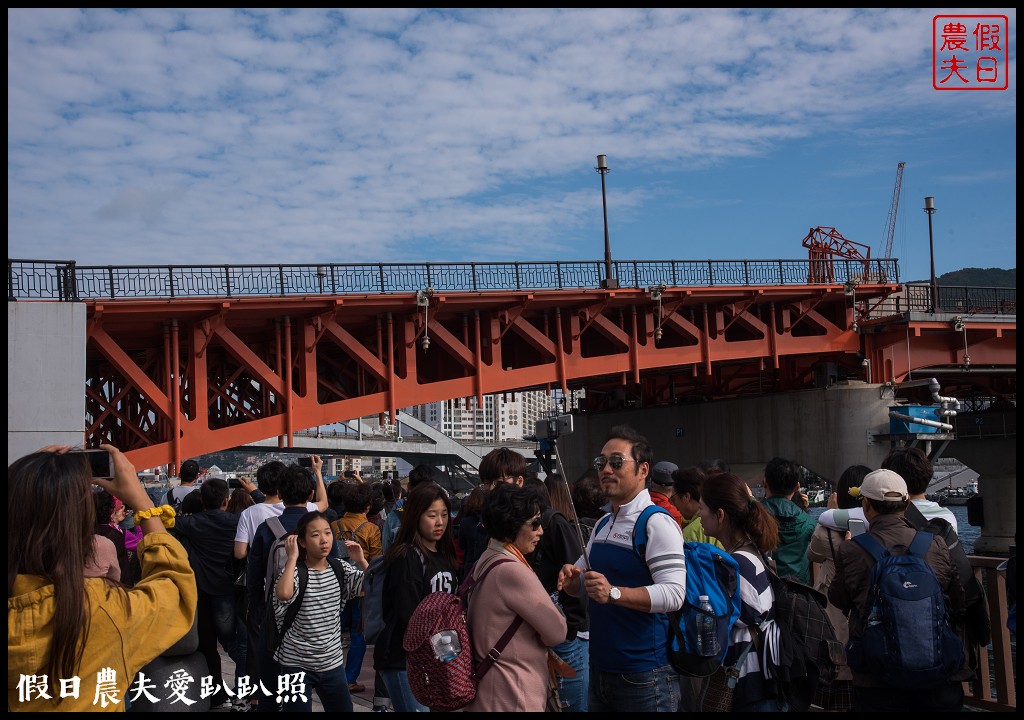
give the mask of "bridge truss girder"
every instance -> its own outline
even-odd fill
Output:
[[[861,341],[852,326],[852,311],[841,286],[666,288],[659,294],[639,289],[511,292],[447,292],[428,295],[426,308],[414,294],[158,301],[89,301],[86,443],[109,442],[124,449],[138,468],[178,463],[185,458],[276,436],[285,448],[297,430],[373,414],[394,413],[398,408],[446,399],[529,389],[587,389],[587,409],[603,409],[627,396],[648,404],[711,399],[809,387],[816,383],[816,368],[827,362],[843,374],[861,377]],[[858,300],[884,296],[895,286],[859,286]]]
[[[865,356],[870,362],[872,381],[877,383],[898,382],[936,376],[942,384],[942,395],[968,399],[976,397],[1016,399],[1016,323],[998,319],[958,316],[951,319],[928,319],[890,320],[866,323],[863,327]],[[921,390],[922,402],[929,402],[926,391]],[[955,327],[957,319],[963,323],[962,330]]]

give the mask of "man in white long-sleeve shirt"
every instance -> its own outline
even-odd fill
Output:
[[[686,570],[680,525],[667,513],[657,512],[648,520],[646,551],[641,559],[633,549],[633,529],[642,510],[654,504],[645,486],[654,454],[645,438],[627,425],[612,427],[594,465],[610,511],[597,523],[585,550],[592,569],[588,571],[584,558],[562,568],[561,583],[569,594],[588,595],[591,618],[589,711],[624,712],[677,712],[680,696],[678,676],[669,663],[667,653],[668,613],[682,608],[685,597]]]

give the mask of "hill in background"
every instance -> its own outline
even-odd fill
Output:
[[[986,268],[966,268],[946,273],[936,278],[937,284],[941,286],[959,286],[1005,288],[1016,288],[1016,269]],[[929,282],[928,278],[921,280],[908,281],[916,283]]]

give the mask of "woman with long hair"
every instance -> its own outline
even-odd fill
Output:
[[[489,485],[480,482],[463,501],[462,506],[452,522],[452,533],[457,555],[457,565],[460,578],[464,577],[467,549],[472,548],[479,531],[483,504]]]
[[[717,538],[738,563],[741,612],[731,631],[729,647],[722,665],[729,667],[736,664],[744,648],[753,641],[751,628],[759,625],[773,616],[774,595],[771,589],[764,554],[775,549],[779,541],[777,520],[755,499],[746,483],[736,475],[729,473],[718,473],[707,478],[702,485],[699,511],[704,531],[709,536]],[[733,692],[733,712],[784,712],[788,708],[783,698],[777,695],[773,682],[764,676],[758,651],[749,651],[738,668],[739,676]]]
[[[249,491],[244,488],[240,487],[234,489],[230,496],[226,511],[233,514],[240,514],[243,510],[256,504]]]
[[[406,629],[413,612],[423,598],[435,591],[456,593],[458,584],[457,560],[449,519],[452,504],[447,494],[437,483],[424,482],[410,491],[405,501],[401,522],[396,538],[384,555],[385,575],[383,591],[384,628],[374,647],[374,669],[381,673],[395,712],[429,711],[426,707],[417,702],[410,688],[406,671],[406,654],[402,644]]]
[[[570,492],[566,483],[560,475],[548,475],[543,482],[548,494],[548,506],[560,513],[570,522],[573,522],[576,518]]]
[[[114,478],[94,478],[85,455],[66,446],[49,446],[13,462],[8,470],[8,709],[20,711],[86,711],[105,710],[122,709],[126,691],[140,669],[180,640],[192,627],[197,600],[196,582],[184,547],[166,531],[165,523],[173,524],[173,511],[167,506],[155,509],[129,460],[113,446],[101,445],[112,457]],[[85,578],[83,572],[97,522],[92,494],[95,484],[136,510],[143,537],[137,548],[141,563],[141,577],[133,589],[111,585],[101,578]],[[88,683],[104,677],[111,691],[99,698],[83,687],[80,693],[61,698],[62,681],[77,678]]]
[[[597,471],[593,468],[589,468],[574,483],[571,490],[571,494],[573,502],[583,535],[584,547],[589,539],[597,521],[606,513],[604,508],[608,501],[601,488]]]
[[[541,518],[544,503],[536,487],[503,483],[490,490],[485,500],[483,522],[489,539],[486,547],[470,574],[477,581],[482,580],[470,596],[468,618],[475,662],[480,663],[518,616],[524,620],[488,672],[479,682],[476,698],[465,708],[465,712],[544,712],[548,697],[548,649],[565,642],[567,629],[565,616],[546,590],[525,557],[536,549],[543,533]]]

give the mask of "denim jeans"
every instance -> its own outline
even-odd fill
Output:
[[[623,712],[628,713],[653,712],[676,712],[680,702],[680,692],[678,675],[669,664],[649,671],[625,674],[599,671],[591,667],[590,674],[589,703],[588,712]]]
[[[293,666],[281,666],[281,673],[291,675],[304,673],[304,700],[298,697],[294,698],[286,695],[282,704],[282,711],[312,712],[311,691],[315,689],[325,712],[353,712],[353,705],[343,665],[324,672],[314,672]],[[272,703],[274,699],[267,698]]]
[[[220,656],[217,646],[218,641],[235,664],[236,668],[236,680],[233,686],[237,690],[237,677],[244,674],[245,664],[245,643],[240,643],[237,633],[237,620],[233,595],[211,595],[200,591],[198,595],[197,610],[197,630],[199,641],[199,649],[206,658],[208,670],[215,683],[232,687],[232,683],[224,683],[222,676]],[[222,690],[213,695],[212,703],[216,704],[227,700],[230,696]]]
[[[558,656],[577,671],[576,678],[558,678],[558,688],[563,712],[588,712],[589,674],[589,641],[578,637],[570,641],[557,645],[553,649]]]
[[[236,666],[236,678],[244,673],[247,648],[247,638],[244,623],[237,613],[234,595],[211,595],[210,598],[216,632],[219,642]]]
[[[348,628],[350,635],[350,644],[348,648],[345,669],[349,684],[356,683],[360,673],[367,647],[362,630],[361,613],[361,606],[362,598],[350,598],[346,603],[341,615],[341,625],[343,633]]]
[[[416,701],[409,684],[406,670],[384,669],[381,673],[389,694],[394,712],[430,712],[429,708]]]

